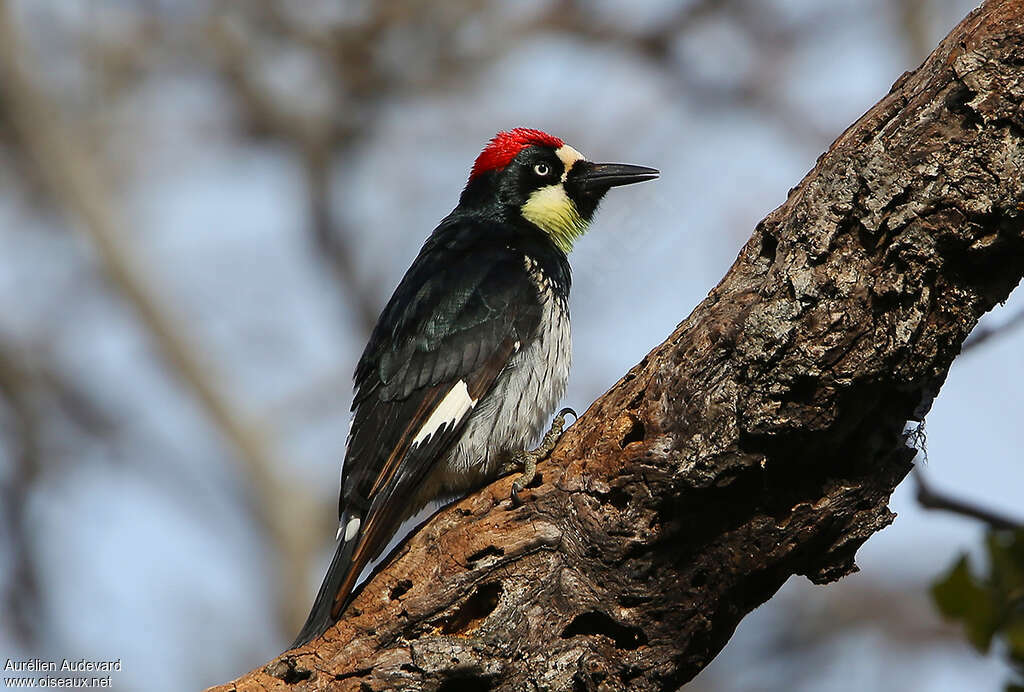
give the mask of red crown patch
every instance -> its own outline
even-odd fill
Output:
[[[564,145],[563,140],[536,129],[524,128],[516,128],[510,131],[503,131],[496,134],[489,142],[477,158],[470,174],[470,180],[486,172],[503,168],[509,164],[512,160],[523,148],[533,145],[549,146],[556,149]]]

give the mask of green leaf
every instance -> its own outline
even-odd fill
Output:
[[[1024,593],[1024,531],[1011,532],[1007,531],[990,531],[986,538],[986,544],[988,549],[991,567],[991,575],[989,580],[993,588],[1002,596],[1001,600],[1006,600],[1009,607],[1014,594]]]
[[[1024,664],[1024,614],[1018,614],[1016,618],[1003,629],[1002,636],[1006,640],[1008,657]]]
[[[932,586],[932,597],[941,613],[948,618],[963,622],[968,640],[981,652],[987,652],[997,628],[997,613],[991,593],[974,579],[970,572],[968,558],[963,555],[947,575]]]

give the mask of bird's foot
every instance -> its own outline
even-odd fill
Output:
[[[519,495],[535,478],[537,463],[549,455],[556,445],[564,431],[566,415],[572,415],[574,419],[578,419],[576,412],[570,408],[562,408],[553,419],[550,427],[534,450],[520,450],[513,453],[510,462],[501,469],[503,474],[521,470],[519,477],[513,482],[510,494],[513,506],[521,506],[523,502]]]

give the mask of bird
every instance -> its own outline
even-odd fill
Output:
[[[355,370],[351,425],[342,469],[337,550],[293,648],[310,642],[338,620],[351,601],[359,575],[377,558],[405,522],[430,503],[449,501],[519,468],[511,493],[514,503],[533,476],[537,462],[551,450],[571,409],[560,410],[539,447],[528,451],[566,391],[571,357],[569,310],[571,276],[568,256],[574,244],[587,230],[600,201],[610,188],[657,178],[660,171],[644,166],[593,162],[559,138],[536,129],[519,127],[497,133],[477,156],[455,209],[432,231],[383,310]]]

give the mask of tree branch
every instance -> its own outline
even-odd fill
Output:
[[[961,350],[965,352],[999,337],[1006,336],[1010,334],[1017,329],[1024,325],[1024,308],[1015,313],[1008,319],[998,325],[990,327],[980,327],[973,332],[968,339],[966,339]]]
[[[925,478],[919,467],[915,467],[913,476],[916,483],[916,499],[923,508],[944,511],[979,520],[989,525],[993,530],[1024,530],[1024,523],[982,506],[935,490]]]
[[[1009,294],[1024,272],[1020,156],[1024,126],[1024,4],[1011,0],[989,0],[956,28],[917,71],[901,76],[889,94],[837,139],[781,207],[762,221],[723,280],[668,339],[629,372],[568,431],[519,509],[510,506],[508,477],[436,514],[363,589],[342,621],[319,639],[220,689],[226,690],[429,689],[460,683],[491,689],[676,689],[707,665],[728,640],[741,618],[797,573],[823,584],[855,571],[854,554],[863,541],[892,521],[887,499],[912,466],[904,425],[923,416],[978,318]]]

